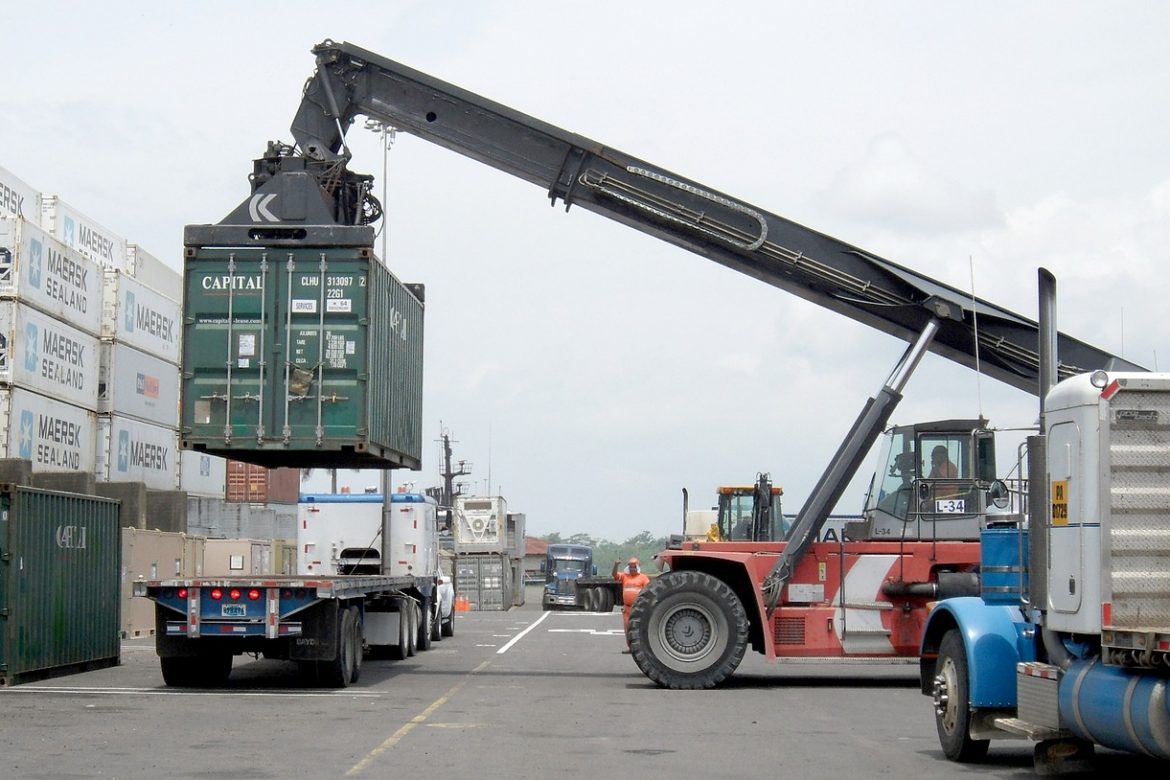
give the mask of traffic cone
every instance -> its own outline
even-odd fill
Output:
[[[464,595],[460,595],[455,597],[454,608],[456,612],[470,612],[470,603],[468,597]]]

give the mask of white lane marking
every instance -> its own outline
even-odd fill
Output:
[[[581,633],[599,636],[624,636],[625,632],[619,629],[602,630],[586,629],[548,629],[548,633]]]
[[[534,629],[548,617],[553,613],[545,611],[539,618],[518,634],[497,651],[497,654],[504,654],[521,639]]]

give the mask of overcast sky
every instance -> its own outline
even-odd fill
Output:
[[[916,270],[1035,319],[1037,267],[1057,275],[1060,330],[1149,367],[1170,367],[1170,100],[1170,4],[1150,2],[594,2],[587,5],[543,2],[195,3],[3,3],[0,45],[6,65],[0,97],[0,165],[44,193],[53,194],[178,268],[184,224],[218,222],[247,196],[250,165],[270,139],[292,140],[288,128],[314,63],[310,48],[323,39],[346,40]],[[413,137],[400,134],[388,156],[386,255],[397,277],[427,285],[423,472],[394,475],[423,487],[438,483],[440,433],[451,432],[456,456],[474,464],[468,491],[502,493],[535,534],[584,532],[619,542],[644,530],[663,535],[681,530],[681,487],[702,505],[720,484],[746,483],[765,470],[785,489],[786,512],[799,508],[868,396],[877,390],[906,345],[896,339],[584,210],[550,209],[543,190]],[[931,355],[908,385],[894,422],[985,415],[997,426],[1027,426],[1036,420],[1036,399]],[[381,144],[358,125],[351,133],[352,168],[382,177]],[[860,509],[872,465],[845,492],[838,512]],[[359,489],[371,476],[343,471],[339,479]]]

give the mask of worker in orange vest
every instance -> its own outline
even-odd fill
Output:
[[[623,630],[628,632],[628,623],[632,606],[642,588],[649,584],[649,577],[640,571],[639,560],[635,557],[628,559],[627,571],[619,571],[621,564],[620,560],[615,560],[611,576],[622,585],[623,621]],[[630,653],[628,634],[627,635],[627,648],[621,651],[626,654]]]

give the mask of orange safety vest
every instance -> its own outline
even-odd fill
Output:
[[[632,574],[619,571],[615,577],[622,585],[623,597],[623,605],[627,607],[631,606],[642,588],[649,584],[649,577],[643,573]]]

